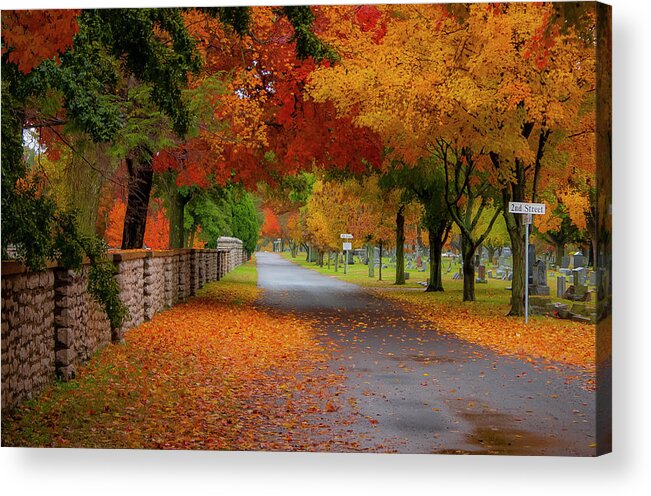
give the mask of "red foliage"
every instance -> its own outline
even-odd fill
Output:
[[[79,10],[25,10],[21,11],[2,11],[2,55],[9,51],[8,60],[17,64],[20,71],[27,74],[44,60],[54,57],[68,49],[72,44],[74,35],[78,32],[79,27],[76,19],[80,12]]]
[[[264,223],[261,229],[261,233],[263,237],[270,238],[276,238],[280,236],[281,232],[281,228],[279,220],[276,214],[269,208],[264,208]]]

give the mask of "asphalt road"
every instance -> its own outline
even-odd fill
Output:
[[[361,450],[407,453],[449,453],[588,456],[595,455],[595,393],[584,389],[581,380],[567,378],[578,374],[576,370],[557,363],[554,370],[513,357],[504,356],[438,331],[393,303],[377,297],[364,289],[295,265],[272,253],[257,253],[258,285],[265,290],[258,305],[275,310],[296,313],[316,321],[321,342],[330,350],[331,359],[327,367],[344,376],[340,400],[348,408],[345,413],[359,419],[350,426],[348,435],[356,440]]]

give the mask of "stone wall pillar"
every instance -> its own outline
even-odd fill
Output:
[[[55,365],[56,375],[63,380],[68,380],[75,377],[75,360],[76,356],[75,343],[75,330],[78,316],[77,314],[78,300],[85,289],[83,285],[83,278],[71,270],[59,269],[54,272],[55,301],[54,316],[55,344]]]

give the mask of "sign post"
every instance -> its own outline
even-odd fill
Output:
[[[546,211],[546,204],[537,203],[509,202],[509,213],[523,215],[522,221],[526,228],[525,237],[525,323],[528,323],[529,307],[528,301],[529,297],[529,243],[530,227],[533,222],[533,215],[544,215]]]
[[[348,257],[348,253],[352,248],[352,243],[349,241],[345,242],[343,242],[343,249],[345,256],[344,270],[344,274],[347,274]],[[340,239],[350,240],[353,238],[353,234],[340,234]]]

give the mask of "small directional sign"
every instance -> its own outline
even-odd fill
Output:
[[[352,239],[353,237],[353,235],[351,234],[340,234],[340,238],[343,239]]]
[[[533,203],[513,202],[509,202],[509,213],[518,214],[528,214],[541,215],[546,213],[546,205],[541,203]]]
[[[352,250],[352,243],[348,242],[344,242],[343,245],[343,249],[344,251],[348,251]]]

